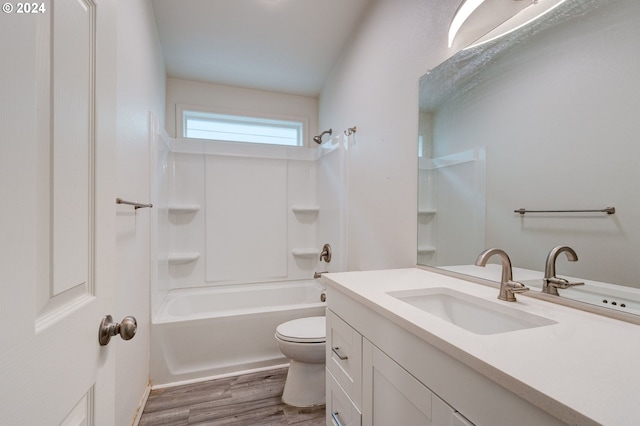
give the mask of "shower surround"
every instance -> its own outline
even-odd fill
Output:
[[[154,385],[193,380],[286,362],[277,349],[273,334],[279,322],[306,316],[323,314],[317,282],[313,278],[314,272],[340,268],[344,261],[343,239],[328,240],[320,235],[320,229],[331,228],[336,236],[344,229],[344,192],[346,175],[346,149],[339,136],[318,147],[291,147],[170,138],[160,130],[152,142],[157,183],[152,190],[156,204],[152,245],[154,267],[152,277],[152,380]],[[208,351],[210,358],[178,365],[181,358],[173,355],[187,348],[198,353],[197,344],[203,341],[208,345],[228,345],[231,355]],[[204,294],[212,303],[197,315],[172,316],[166,308],[179,303],[189,311]],[[222,315],[212,302],[234,293],[251,306],[251,313],[241,304],[229,304],[228,312]],[[321,248],[328,241],[337,254],[329,265],[319,260]],[[302,291],[319,293],[304,302],[291,302],[291,294]],[[240,349],[242,341],[264,342]],[[237,351],[253,351],[257,352],[237,355]],[[175,301],[178,294],[183,302]]]

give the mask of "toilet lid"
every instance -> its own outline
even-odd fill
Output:
[[[324,316],[318,316],[296,319],[280,324],[276,329],[276,336],[284,341],[304,343],[316,343],[325,342],[326,338],[326,324]]]

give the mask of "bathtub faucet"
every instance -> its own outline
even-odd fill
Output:
[[[315,272],[313,277],[315,278],[313,279],[317,279],[320,278],[322,274],[327,273],[329,272],[327,271],[323,271],[321,272]]]

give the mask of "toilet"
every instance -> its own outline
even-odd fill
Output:
[[[285,384],[282,400],[285,404],[297,407],[311,407],[325,404],[325,357],[326,325],[325,316],[319,316],[296,319],[280,324],[276,329],[275,338],[282,353],[291,360]]]

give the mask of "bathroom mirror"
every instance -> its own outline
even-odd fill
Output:
[[[418,264],[500,281],[499,269],[474,267],[476,257],[485,247],[503,248],[512,259],[515,280],[541,286],[547,254],[555,246],[568,245],[578,253],[579,261],[571,262],[563,255],[556,260],[556,275],[578,279],[587,285],[560,291],[560,296],[640,315],[640,275],[637,267],[640,250],[640,199],[638,195],[640,147],[640,120],[636,119],[640,108],[640,55],[636,54],[640,40],[640,3],[635,0],[567,0],[542,18],[499,39],[459,52],[420,79],[418,234]],[[615,214],[582,211],[615,207]],[[554,211],[521,214],[514,211],[520,209]]]

